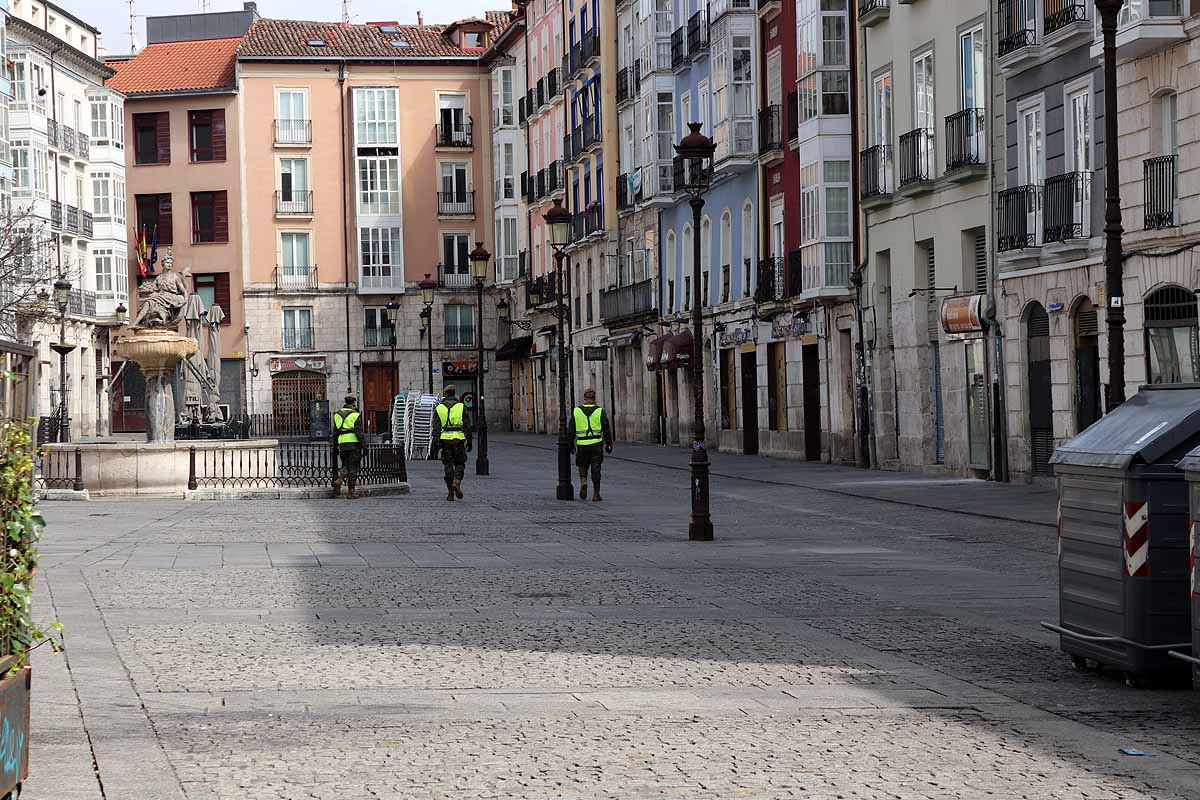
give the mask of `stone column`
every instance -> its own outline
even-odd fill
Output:
[[[175,406],[173,384],[174,368],[144,370],[146,393],[146,433],[148,442],[166,442],[174,440],[175,418]]]

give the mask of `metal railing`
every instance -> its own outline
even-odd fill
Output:
[[[474,216],[474,191],[456,191],[454,192],[438,192],[438,215],[443,216]]]
[[[296,438],[311,439],[314,433],[313,420],[306,408],[302,412],[290,414],[239,414],[230,421],[227,427],[229,437],[239,439],[262,438]],[[382,426],[377,423],[381,421],[374,415],[364,415],[364,431],[370,439],[387,430],[386,424]],[[332,413],[326,416],[327,423],[322,431],[319,425],[317,431],[319,437],[326,441],[332,426]]]
[[[589,117],[585,117],[582,124],[582,147],[585,151],[594,144],[601,142],[602,138],[602,132],[599,115]]]
[[[311,215],[313,211],[313,190],[296,190],[285,191],[275,191],[275,213],[279,215]]]
[[[709,47],[709,36],[708,11],[703,9],[695,12],[687,22],[687,46],[688,56],[694,59]]]
[[[60,202],[55,200],[50,200],[50,224],[52,229],[58,230],[62,230],[62,206]]]
[[[1036,0],[998,0],[998,42],[997,55],[1002,58],[1037,43],[1036,18]]]
[[[67,309],[69,314],[87,316],[96,316],[96,294],[92,291],[74,288],[68,293],[68,304]]]
[[[647,279],[639,282],[606,290],[600,291],[600,320],[604,322],[635,316],[655,311],[654,279]]]
[[[35,476],[35,487],[41,489],[52,489],[82,491],[86,488],[83,481],[82,456],[82,449],[48,448],[42,451],[39,470]]]
[[[600,57],[601,53],[601,41],[597,31],[594,29],[584,33],[580,47],[581,57],[581,66],[585,66],[591,61]]]
[[[394,328],[390,326],[381,327],[375,326],[364,326],[363,333],[363,345],[365,349],[386,349],[394,346],[397,341]]]
[[[305,328],[282,328],[282,349],[289,351],[306,351],[314,349],[315,336],[313,327]]]
[[[633,207],[632,199],[629,192],[628,181],[628,174],[622,173],[617,177],[616,189],[617,207],[619,211],[627,210]]]
[[[89,135],[81,131],[76,133],[76,146],[75,153],[80,159],[87,160],[90,158],[90,139]]]
[[[986,164],[986,114],[984,109],[965,109],[946,118],[946,166],[947,172],[959,168]]]
[[[277,291],[309,291],[318,289],[317,270],[316,265],[310,266],[290,266],[277,267],[274,271],[274,278]]]
[[[339,467],[336,446],[329,443],[281,443],[254,448],[241,447],[216,449],[190,447],[188,489],[211,488],[295,488],[332,486]],[[407,472],[403,448],[389,444],[367,443],[362,448],[357,479],[357,486],[383,485],[407,482]]]
[[[671,54],[671,68],[675,70],[687,62],[686,39],[687,32],[685,26],[681,26],[672,33],[670,46]]]
[[[1041,231],[1041,187],[1036,185],[1027,185],[1010,188],[1002,191],[998,194],[997,241],[997,252],[1006,252],[1039,246],[1038,236]]]
[[[550,272],[545,275],[535,277],[526,282],[525,286],[526,296],[526,307],[530,308],[557,301],[558,272]],[[539,301],[534,303],[535,299]]]
[[[444,328],[445,347],[450,348],[472,348],[476,346],[475,333],[475,326],[472,324],[465,325],[447,324]]]
[[[312,143],[312,125],[311,120],[287,119],[274,119],[274,142],[278,145],[308,145]]]
[[[782,115],[780,105],[770,105],[759,111],[758,127],[759,131],[759,149],[762,154],[782,149],[783,142],[782,135]]]
[[[759,260],[756,275],[757,279],[754,297],[755,301],[761,303],[784,299],[786,287],[785,262],[782,257],[768,257]]]
[[[889,4],[888,0],[860,0],[858,4],[858,16],[862,17],[873,11],[889,8]]]
[[[616,82],[616,92],[617,102],[621,103],[631,99],[630,76],[630,69],[627,67],[618,70]]]
[[[1044,8],[1043,29],[1046,36],[1056,32],[1075,23],[1088,21],[1087,4],[1082,0],[1043,0]]]
[[[94,235],[94,219],[92,213],[83,210],[80,214],[80,228],[81,234],[85,237],[92,238]]]
[[[80,229],[80,221],[79,210],[76,206],[67,205],[65,208],[65,228],[68,232],[79,233]]]
[[[931,180],[935,172],[935,160],[934,137],[932,130],[920,128],[902,135],[899,140],[899,185],[902,187]]]
[[[469,265],[458,266],[438,264],[438,287],[445,289],[462,290],[474,288],[474,279]]]
[[[1043,241],[1048,243],[1087,238],[1091,233],[1091,172],[1075,172],[1049,178],[1045,184],[1043,197],[1044,213]]]
[[[559,95],[560,91],[559,69],[556,67],[550,69],[546,74],[545,78],[546,82],[546,102],[551,103]]]
[[[472,131],[472,119],[468,117],[460,123],[447,125],[439,122],[435,127],[436,141],[436,147],[446,147],[469,148],[473,146]]]
[[[584,211],[583,215],[586,235],[590,235],[603,232],[604,228],[604,220],[603,205],[597,204]]]
[[[865,199],[873,197],[886,197],[892,193],[892,154],[890,145],[882,144],[865,149],[860,155],[861,195],[860,199]]]
[[[1171,227],[1177,224],[1175,208],[1178,197],[1177,191],[1178,155],[1167,155],[1144,160],[1144,176],[1143,185],[1145,205],[1144,218],[1144,229],[1159,229]]]
[[[787,142],[798,140],[799,111],[798,98],[798,91],[792,91],[787,96],[786,102],[787,116],[786,122],[787,136]]]

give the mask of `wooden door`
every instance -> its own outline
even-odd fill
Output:
[[[804,402],[803,414],[804,422],[805,458],[810,461],[819,461],[821,457],[821,405],[819,351],[817,345],[802,345],[802,386]]]
[[[743,440],[743,452],[748,455],[757,454],[759,449],[758,438],[758,422],[757,369],[756,351],[741,352],[741,389]]]
[[[366,417],[366,424],[371,431],[381,433],[390,430],[391,409],[393,400],[397,391],[395,366],[389,363],[384,364],[363,364],[363,395],[362,410]]]

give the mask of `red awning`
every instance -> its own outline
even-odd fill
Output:
[[[693,337],[691,331],[683,331],[669,337],[663,348],[660,361],[663,369],[672,369],[680,367],[687,367],[691,362],[693,350]]]
[[[671,338],[671,334],[666,334],[653,339],[650,343],[646,361],[646,366],[649,371],[655,371],[661,368],[660,360],[663,348],[666,342]]]

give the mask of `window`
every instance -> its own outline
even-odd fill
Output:
[[[732,40],[732,75],[733,107],[732,112],[735,117],[744,117],[749,116],[754,112],[755,98],[755,92],[753,84],[753,65],[751,37],[735,35]]]
[[[288,350],[310,350],[314,348],[313,323],[312,309],[308,307],[294,307],[282,309],[283,319],[282,333],[283,337],[283,349]]]
[[[666,270],[673,273],[677,266],[677,262],[676,239],[674,231],[669,231],[667,235],[665,256],[666,260]],[[668,301],[666,307],[668,312],[673,312],[675,309],[674,286],[674,282],[672,279],[669,283]]]
[[[360,278],[362,288],[390,288],[403,283],[403,249],[402,232],[399,227],[362,227],[359,233],[360,255]]]
[[[444,315],[444,324],[445,346],[451,348],[466,348],[475,346],[474,306],[467,304],[449,304],[443,305]]]
[[[690,287],[690,278],[694,271],[694,259],[693,230],[690,225],[686,225],[683,230],[682,239],[682,253],[684,284],[684,290],[682,300],[683,311],[689,310],[692,299],[692,293]]]
[[[466,102],[466,95],[444,94],[438,97],[439,109],[439,131],[438,144],[460,145],[470,143],[467,123]]]
[[[983,27],[981,26],[960,35],[960,62],[959,69],[960,91],[961,109],[986,109],[986,77],[987,73],[986,54],[986,44]]]
[[[889,145],[892,138],[892,74],[889,72],[876,77],[873,83],[873,91],[871,113],[871,130],[874,145]]]
[[[171,161],[169,113],[165,112],[133,114],[133,121],[135,137],[135,164],[164,164]]]
[[[1067,172],[1091,172],[1093,163],[1092,150],[1092,117],[1090,89],[1085,87],[1068,93],[1066,105],[1068,117],[1067,138]]]
[[[829,237],[850,237],[850,202],[849,198],[850,166],[849,161],[827,161],[823,163],[825,190],[825,235]]]
[[[514,122],[513,109],[513,98],[514,90],[513,79],[514,73],[512,68],[506,67],[493,72],[493,92],[494,126],[499,127],[512,126]]]
[[[516,217],[503,217],[496,220],[496,241],[497,254],[496,258],[497,280],[503,282],[512,280],[516,277],[518,266],[518,227]]]
[[[123,223],[125,218],[125,182],[119,178],[114,178],[112,173],[105,171],[93,172],[93,213],[97,221],[112,219],[119,223]]]
[[[845,115],[849,113],[849,73],[845,71],[827,71],[821,73],[822,83],[821,113],[826,116]]]
[[[152,194],[150,195],[136,195],[135,199],[137,211],[137,233],[145,231],[147,236],[152,239],[157,235],[160,246],[173,244],[172,203],[170,194]]]
[[[727,209],[722,212],[720,227],[720,241],[721,297],[720,302],[724,303],[730,301],[731,287],[732,248],[733,243],[732,220],[731,212]]]
[[[467,165],[462,163],[443,163],[440,168],[441,188],[443,195],[443,202],[449,202],[461,204],[467,202]]]
[[[481,32],[465,32],[463,35],[463,48],[482,48],[484,45],[484,34]]]
[[[228,219],[227,198],[225,190],[217,192],[191,192],[192,210],[192,243],[221,243],[228,242]]]
[[[190,151],[191,162],[225,161],[226,157],[226,138],[224,109],[189,111]]]
[[[1041,185],[1044,179],[1044,140],[1043,111],[1040,101],[1018,110],[1018,132],[1019,138],[1018,159],[1020,185]]]
[[[705,216],[701,224],[700,235],[701,261],[700,265],[704,283],[701,294],[702,301],[701,306],[706,306],[712,301],[708,291],[708,275],[712,265],[712,231],[711,220]]]
[[[393,156],[384,157],[359,157],[357,161],[359,181],[359,211],[364,214],[398,214],[400,210],[400,192],[399,159]]]
[[[914,129],[932,131],[935,126],[935,116],[933,58],[932,52],[926,52],[913,60],[914,120]]]
[[[209,309],[215,306],[220,306],[223,311],[228,312],[230,308],[229,273],[201,273],[193,275],[194,290],[204,304],[205,309]],[[221,323],[225,325],[230,323],[231,318],[227,312]]]
[[[311,260],[310,233],[306,232],[281,232],[280,278],[284,280],[300,280],[307,282],[308,277],[312,264]]]
[[[445,273],[453,275],[470,275],[469,255],[470,249],[469,233],[443,233],[442,238],[442,261]]]
[[[300,89],[279,89],[276,96],[277,109],[276,134],[276,142],[280,144],[307,144],[311,140],[307,110],[307,96],[305,91]]]
[[[96,288],[97,296],[104,299],[111,299],[114,295],[115,280],[113,250],[109,248],[96,248],[94,252],[96,268]]]
[[[816,162],[802,167],[801,174],[801,241],[806,244],[817,241],[820,237],[819,194],[819,166]]]
[[[755,224],[753,206],[751,201],[747,199],[742,212],[741,235],[741,249],[740,253],[743,264],[743,296],[748,297],[751,293],[751,275],[754,271],[752,267],[756,253],[753,240]]]
[[[1150,384],[1191,383],[1200,379],[1200,341],[1197,334],[1197,312],[1195,295],[1181,286],[1164,286],[1151,293],[1145,300],[1145,320],[1148,378]]]
[[[364,307],[364,347],[370,348],[383,347],[390,347],[394,345],[395,341],[394,329],[385,307]]]
[[[501,145],[501,152],[500,165],[502,170],[499,190],[496,194],[503,199],[514,199],[515,193],[515,170],[514,147],[512,143],[506,142]]]
[[[388,87],[369,87],[354,89],[355,128],[357,146],[386,145],[398,145],[398,112],[397,89]]]

